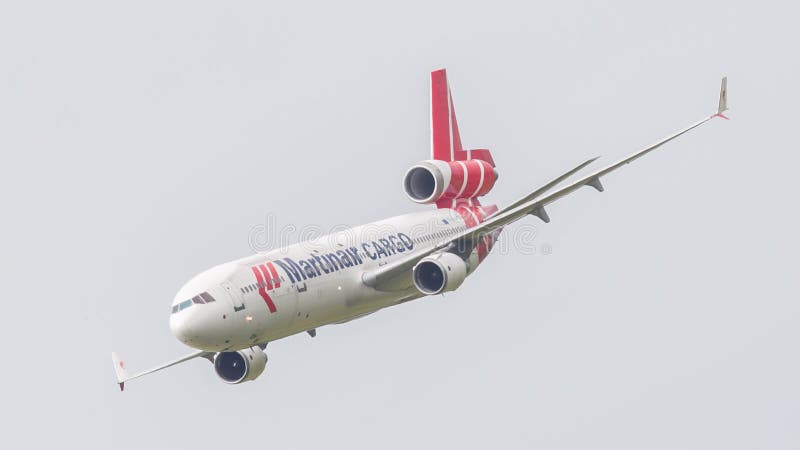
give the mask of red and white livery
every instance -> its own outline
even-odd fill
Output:
[[[498,179],[497,167],[489,149],[463,149],[445,69],[431,72],[431,157],[412,166],[404,175],[403,188],[410,199],[417,203],[437,205],[435,209],[397,216],[219,265],[197,275],[179,290],[172,304],[169,327],[177,339],[196,350],[190,354],[142,372],[129,374],[123,361],[113,352],[112,359],[120,389],[128,381],[191,359],[202,357],[212,362],[216,373],[225,383],[236,384],[257,378],[265,369],[267,361],[266,344],[304,331],[313,337],[320,326],[346,322],[404,302],[457,289],[489,254],[504,226],[530,214],[549,222],[546,206],[583,186],[590,186],[602,192],[601,177],[715,117],[727,118],[727,86],[724,77],[716,112],[665,138],[614,163],[567,182],[570,178],[596,159],[589,159],[507,206],[483,205],[479,199],[491,191]]]

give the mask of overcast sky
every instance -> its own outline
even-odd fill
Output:
[[[518,2],[363,2],[51,2],[9,1],[0,4],[0,195],[3,213],[0,261],[4,294],[0,448],[177,448],[366,449],[445,448],[562,449],[797,449],[800,441],[797,169],[798,10],[788,2]],[[601,154],[608,163],[714,111],[721,76],[729,75],[730,122],[716,121],[605,178],[603,195],[586,188],[552,205],[547,226],[532,217],[538,252],[495,254],[457,292],[405,304],[345,325],[322,327],[314,340],[305,334],[270,343],[268,370],[256,381],[230,387],[217,379],[209,363],[199,359],[130,383],[123,394],[116,389],[109,351],[120,351],[131,370],[144,369],[189,352],[168,330],[169,303],[184,281],[205,268],[252,253],[251,231],[263,226],[359,224],[427,207],[407,201],[399,185],[406,168],[429,155],[428,72],[447,66],[465,147],[492,149],[501,177],[485,203],[506,204],[587,158]]]

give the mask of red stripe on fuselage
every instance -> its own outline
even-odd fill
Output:
[[[275,305],[270,297],[266,291],[267,283],[265,278],[269,278],[266,267],[263,265],[250,267],[252,270],[257,280],[258,292],[265,302],[270,312],[271,313],[275,313],[276,309]]]
[[[485,242],[485,238],[484,238],[482,239],[481,239],[476,248],[477,248],[478,259],[479,263],[483,261],[487,255],[487,251]]]
[[[457,207],[453,208],[463,219],[467,227],[471,228],[484,221],[493,213],[498,210],[497,205],[491,205],[486,207],[478,206],[470,206],[469,203],[460,203]],[[493,247],[502,229],[498,229],[485,236],[476,244],[475,248],[477,252],[479,263],[483,261]]]
[[[455,208],[455,211],[461,216],[465,223],[465,224],[469,229],[477,225],[477,223],[474,216],[468,211],[466,207],[460,206]]]
[[[280,277],[279,277],[275,268],[273,262],[268,262],[267,265],[272,276],[273,284],[274,284],[274,288],[279,288],[280,286]]]
[[[258,266],[258,267],[263,276],[265,284],[265,289],[268,291],[273,289],[273,281],[271,276],[265,265],[262,264]]]

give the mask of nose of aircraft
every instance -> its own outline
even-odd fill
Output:
[[[192,305],[171,315],[169,324],[172,334],[181,342],[188,346],[198,349],[209,351],[226,347],[231,339],[229,329],[224,326],[229,322],[221,318],[225,315],[221,303],[213,302]]]
[[[189,318],[188,314],[172,314],[170,317],[170,329],[173,335],[180,341],[186,345],[191,346],[193,338],[191,328],[191,321]],[[186,311],[183,313],[190,313],[190,311]]]

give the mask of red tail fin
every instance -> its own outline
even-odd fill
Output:
[[[452,97],[447,79],[446,68],[431,72],[431,158],[435,160],[449,161],[462,161],[476,159],[487,161],[492,167],[496,167],[489,149],[463,150]],[[481,204],[476,197],[471,199],[445,200],[437,201],[437,207],[442,208],[450,208],[459,205],[477,206]]]
[[[445,69],[431,72],[431,143],[432,159],[447,161],[456,161],[456,153],[463,150],[461,144],[455,113]]]
[[[495,164],[489,150],[484,149],[464,150],[461,141],[453,102],[447,79],[446,68],[431,72],[431,155],[433,160],[452,161],[478,159],[489,162],[494,168]]]

